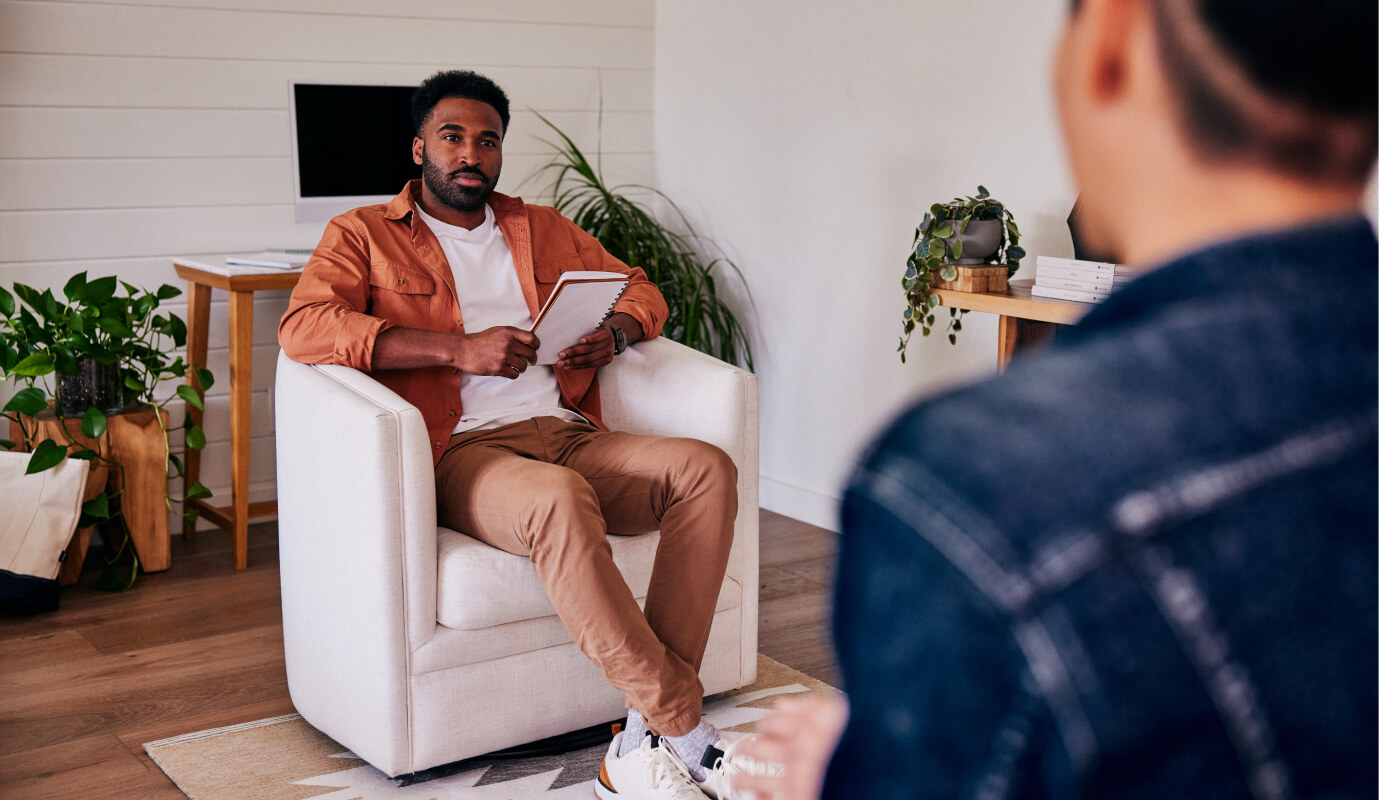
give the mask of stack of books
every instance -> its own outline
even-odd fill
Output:
[[[1032,292],[1034,296],[1090,303],[1097,303],[1106,299],[1113,290],[1132,280],[1135,276],[1126,266],[1110,263],[1044,256],[1037,256],[1036,277]]]

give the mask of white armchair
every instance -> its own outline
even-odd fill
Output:
[[[301,365],[279,354],[276,390],[278,505],[284,637],[289,688],[294,705],[307,721],[390,776],[397,776],[615,719],[623,713],[625,699],[579,651],[549,604],[531,562],[437,525],[431,449],[421,415],[413,406],[365,374],[345,367]],[[700,675],[708,694],[740,687],[755,680],[758,607],[758,408],[755,376],[666,339],[656,339],[636,345],[600,372],[604,421],[614,430],[703,439],[726,450],[739,469],[739,511],[731,556]],[[645,596],[658,534],[610,538],[616,561],[640,601]]]

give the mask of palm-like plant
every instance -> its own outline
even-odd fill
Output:
[[[714,272],[721,267],[730,270],[747,291],[741,270],[726,256],[705,260],[693,246],[698,243],[714,248],[711,242],[696,234],[680,208],[661,191],[642,185],[608,186],[599,171],[567,135],[548,120],[538,115],[559,137],[561,142],[547,142],[557,151],[554,160],[543,169],[555,172],[553,191],[555,207],[598,240],[609,253],[626,264],[642,268],[661,291],[670,309],[662,335],[719,358],[754,369],[748,336],[734,311],[717,292]],[[684,235],[661,224],[647,207],[621,193],[629,189],[642,190],[660,197],[676,216]]]

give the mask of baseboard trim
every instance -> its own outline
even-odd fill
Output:
[[[840,530],[838,511],[841,498],[817,492],[762,475],[759,480],[759,504],[761,508],[835,532]]]

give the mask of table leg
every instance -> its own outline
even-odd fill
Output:
[[[1058,325],[1051,323],[1002,315],[999,317],[998,340],[998,369],[1004,371],[1014,356],[1036,348],[1051,338]]]
[[[244,569],[247,565],[248,488],[252,367],[253,291],[233,291],[229,293],[230,363],[231,457],[233,537],[236,569]]]
[[[188,309],[188,324],[186,350],[188,363],[206,368],[211,287],[189,280],[187,293]],[[198,480],[201,455],[201,450],[184,448],[184,486],[190,486]],[[204,391],[194,370],[188,370],[187,383],[204,399]],[[204,416],[203,412],[189,405],[187,411],[194,423],[201,424]],[[183,529],[184,538],[194,537],[196,522],[184,520]]]

